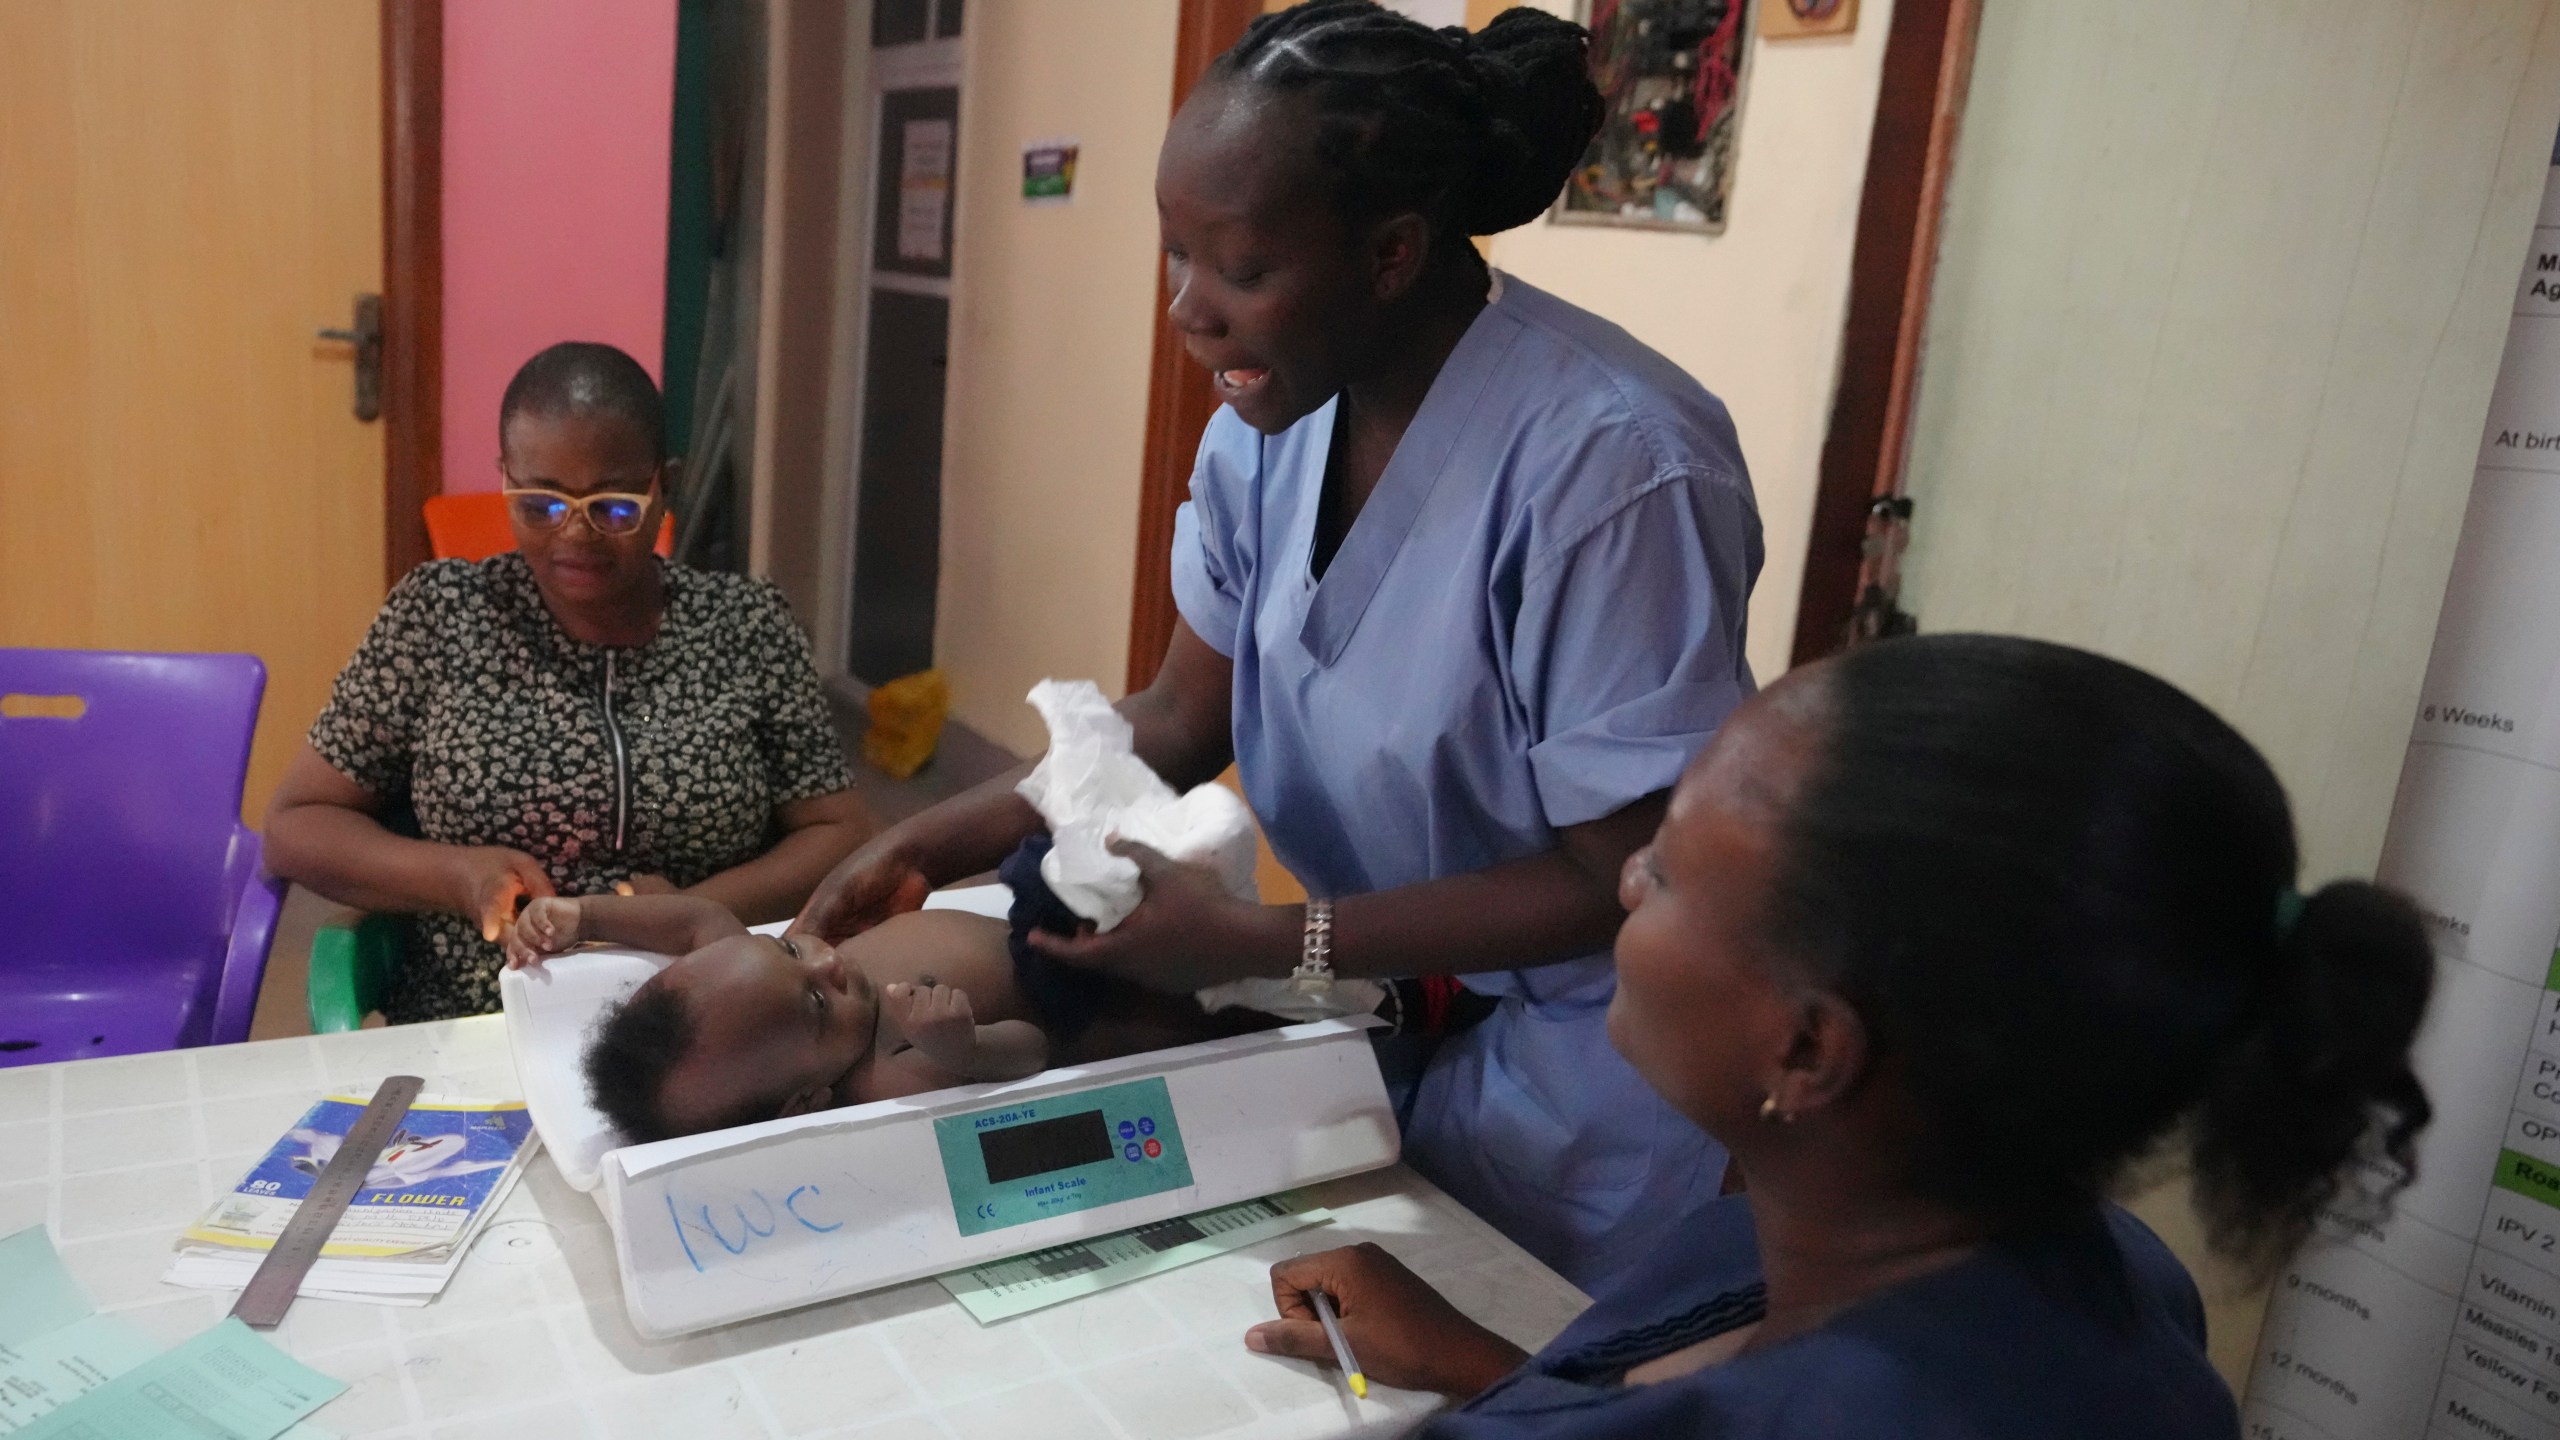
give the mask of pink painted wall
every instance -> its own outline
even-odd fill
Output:
[[[661,358],[670,133],[676,24],[676,0],[457,0],[444,9],[444,487],[449,493],[495,489],[496,413],[505,384],[525,359],[552,342],[574,339],[614,343],[657,375]]]

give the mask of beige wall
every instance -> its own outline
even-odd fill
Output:
[[[842,233],[848,219],[858,233],[867,157],[843,146],[860,133],[847,120],[868,115],[870,97],[862,85],[869,46],[854,25],[867,17],[837,0],[774,0],[768,10],[767,134],[779,142],[766,145],[757,342],[756,424],[749,464],[749,548],[752,570],[780,587],[814,640],[834,641],[823,669],[842,653],[839,611],[828,588],[829,476],[842,460],[843,428],[849,423],[852,370],[834,368],[849,356],[846,292],[858,288],[861,273],[844,262],[858,237]]]
[[[1918,505],[1903,600],[1928,630],[2007,629],[2088,645],[2155,669],[2225,712],[2267,750],[2294,796],[2312,877],[2370,869],[2378,851],[2560,104],[2560,7],[2547,0],[2335,0],[2313,8],[2192,0],[2093,9],[2072,0],[2015,0],[1988,9],[1955,173],[1915,426],[1910,485]]]
[[[2552,0],[2325,0],[2315,5],[2192,0],[2094,7],[2081,0],[2009,0],[1988,6],[1956,165],[1916,419],[1909,481],[1918,506],[1904,597],[1926,631],[1989,629],[2043,635],[2122,656],[2171,678],[2220,710],[2264,748],[2293,795],[2311,879],[2369,870],[2378,856],[2522,261],[2560,115],[2560,4]],[[2215,1358],[2238,1379],[2255,1340],[2257,1303],[2216,1281]],[[2175,1191],[2141,1207],[2193,1264],[2199,1250]]]
[[[1752,44],[1728,229],[1718,237],[1538,222],[1493,240],[1495,265],[1615,321],[1690,372],[1726,402],[1735,420],[1759,501],[1768,557],[1751,605],[1748,655],[1763,681],[1787,668],[1820,457],[1836,385],[1852,248],[1891,0],[1867,0],[1852,38]]]
[[[970,7],[955,215],[955,292],[943,479],[943,553],[935,651],[951,678],[959,718],[1019,753],[1039,753],[1046,733],[1021,697],[1043,676],[1091,678],[1117,694],[1125,669],[1157,273],[1153,172],[1170,111],[1176,17],[1175,0],[1076,0],[1075,4],[978,5]],[[1074,195],[1068,204],[1026,205],[1019,196],[1022,143],[1064,136],[1081,143]]]

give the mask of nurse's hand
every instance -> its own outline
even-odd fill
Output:
[[[1304,1256],[1274,1265],[1270,1278],[1281,1318],[1252,1327],[1245,1338],[1248,1349],[1332,1365],[1336,1355],[1307,1295],[1318,1289],[1331,1298],[1346,1342],[1368,1380],[1402,1389],[1432,1392],[1462,1400],[1480,1393],[1526,1362],[1526,1352],[1459,1313],[1448,1301],[1376,1243],[1366,1243]]]
[[[1256,975],[1286,975],[1297,960],[1303,924],[1295,907],[1267,906],[1236,899],[1208,866],[1175,861],[1138,842],[1113,838],[1108,848],[1140,865],[1144,897],[1138,907],[1109,932],[1060,936],[1034,930],[1028,944],[1059,961],[1162,991],[1183,993]]]
[[[792,932],[813,933],[830,943],[841,943],[895,915],[920,909],[933,888],[917,859],[905,846],[875,842],[858,849],[827,874],[788,928]]]

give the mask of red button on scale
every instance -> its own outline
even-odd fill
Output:
[[[1143,1149],[1146,1156],[1151,1159],[1159,1157],[1163,1150],[1160,1142],[1151,1138],[1145,1142]]]

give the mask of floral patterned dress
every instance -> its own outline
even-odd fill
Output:
[[[395,587],[309,734],[319,756],[365,789],[413,812],[423,839],[454,845],[506,845],[536,857],[562,895],[606,893],[615,882],[654,872],[683,887],[760,855],[778,840],[777,806],[846,788],[851,782],[804,636],[775,587],[749,577],[663,565],[666,610],[656,637],[639,648],[604,648],[573,641],[547,611],[525,560],[513,552],[476,563],[450,559],[419,566]],[[407,956],[384,1013],[401,1023],[495,1011],[503,951],[481,939],[475,919],[453,914],[410,915]]]

